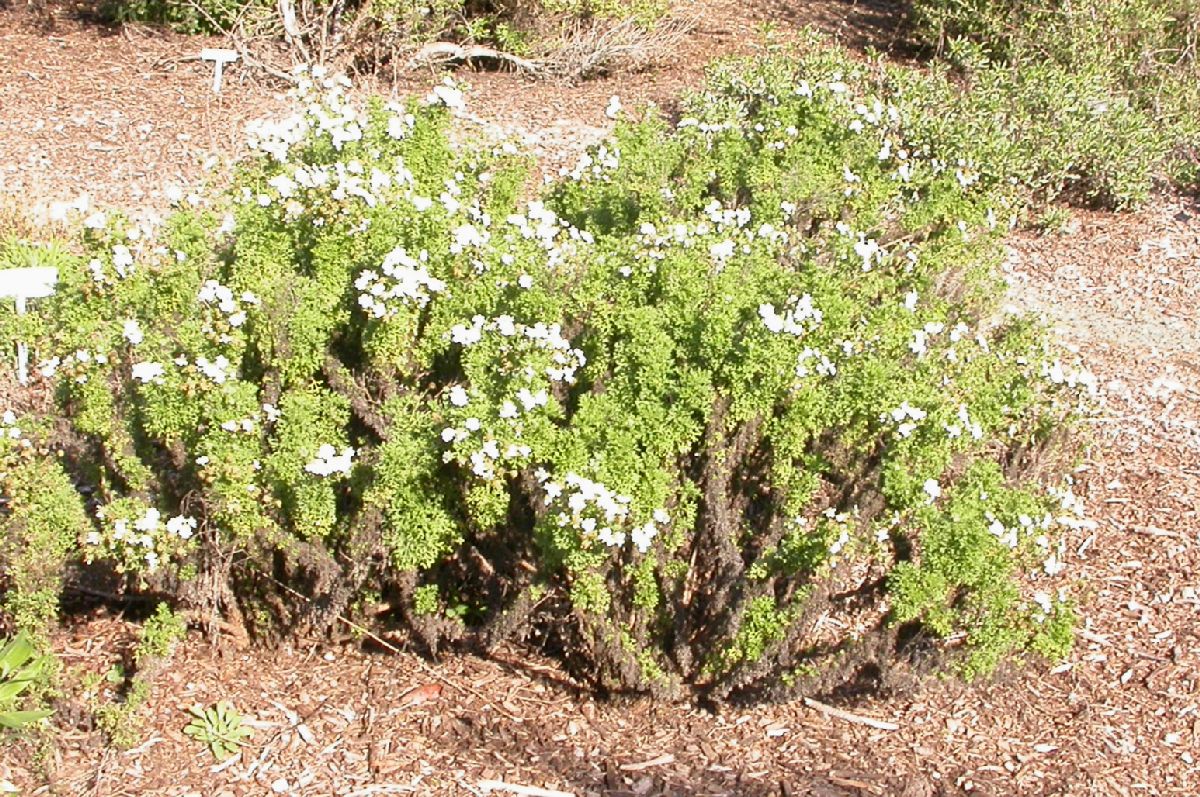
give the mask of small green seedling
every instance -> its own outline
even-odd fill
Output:
[[[52,712],[47,710],[21,711],[14,708],[18,695],[42,675],[44,660],[37,656],[33,645],[23,632],[7,641],[0,650],[0,728],[18,729],[49,716]]]
[[[214,706],[206,708],[197,705],[189,709],[194,718],[184,729],[184,733],[206,745],[218,761],[226,760],[239,752],[241,747],[253,733],[252,728],[243,724],[245,718],[227,701],[221,700]]]

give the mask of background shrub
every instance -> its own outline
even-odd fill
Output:
[[[917,34],[946,57],[965,82],[966,94],[980,102],[964,129],[990,140],[1007,135],[1011,141],[1009,157],[1019,172],[1038,172],[1032,185],[1049,199],[1061,193],[1072,199],[1114,208],[1144,202],[1155,178],[1191,179],[1200,127],[1200,74],[1195,56],[1200,17],[1191,0],[1078,0],[1050,4],[1017,0],[913,0],[912,11]]]
[[[628,3],[609,0],[384,0],[377,2],[338,0],[272,2],[265,0],[110,0],[105,14],[115,22],[144,22],[166,25],[182,33],[229,34],[267,63],[273,63],[269,49],[257,47],[265,41],[288,43],[290,57],[311,65],[373,70],[385,66],[402,69],[424,44],[435,42],[493,46],[504,54],[505,62],[529,69],[534,63],[527,56],[538,55],[537,66],[555,74],[585,77],[621,61],[636,68],[677,39],[679,24],[667,24],[659,36],[653,32],[668,11],[667,0],[637,0]],[[420,63],[462,59],[443,55],[418,58]]]
[[[1081,512],[1052,459],[1031,471],[1090,380],[1057,360],[1033,323],[995,313],[997,236],[1016,209],[1001,180],[984,181],[966,153],[911,141],[908,99],[880,91],[872,73],[838,53],[720,64],[674,124],[653,112],[628,120],[536,199],[527,191],[528,165],[512,144],[452,144],[446,132],[463,95],[449,82],[408,105],[352,105],[338,80],[303,81],[296,115],[252,127],[250,157],[225,196],[191,197],[162,225],[98,213],[85,221],[84,256],[63,271],[58,294],[42,303],[44,374],[81,450],[73,474],[95,497],[79,553],[186,603],[217,609],[263,638],[302,627],[325,629],[369,594],[394,608],[372,622],[405,626],[432,648],[465,637],[485,647],[530,633],[604,687],[676,695],[688,689],[715,699],[833,690],[861,679],[893,686],[946,655],[965,673],[985,672],[1003,655],[1026,648],[1057,656],[1069,645],[1073,611],[1049,578],[1060,570],[1054,532]]]

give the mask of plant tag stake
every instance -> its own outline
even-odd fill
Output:
[[[50,267],[26,267],[0,270],[0,297],[13,298],[15,302],[17,315],[23,315],[26,311],[26,303],[28,299],[46,297],[53,294],[58,275],[57,269]],[[22,385],[27,384],[28,350],[27,345],[21,341],[17,341],[17,368],[18,380]]]
[[[201,60],[214,61],[213,92],[219,94],[222,81],[223,68],[226,63],[230,63],[237,60],[239,56],[237,52],[233,50],[220,48],[206,48],[201,51],[200,56]]]

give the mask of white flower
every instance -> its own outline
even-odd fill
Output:
[[[622,108],[622,106],[618,96],[614,95],[610,97],[610,98],[604,114],[610,119],[616,119]]]
[[[526,388],[521,388],[517,394],[517,398],[521,403],[526,412],[530,411],[539,406],[544,406],[548,400],[548,396],[545,390],[540,391],[535,394],[530,391]]]
[[[914,330],[914,339],[909,345],[910,350],[919,357],[927,353],[927,334],[925,330]]]
[[[434,88],[426,98],[426,102],[431,105],[443,104],[453,111],[463,111],[466,107],[462,91],[456,88],[452,80],[447,78],[444,84]]]
[[[143,334],[139,324],[136,319],[127,319],[123,325],[123,336],[131,345],[137,345],[141,343],[143,339]]]
[[[344,448],[341,454],[337,454],[333,445],[323,443],[318,450],[316,458],[305,465],[305,471],[320,476],[325,476],[339,472],[348,475],[352,466],[352,459],[355,453],[354,449],[350,447]]]
[[[626,537],[625,532],[614,532],[610,527],[603,527],[596,537],[607,546],[612,547],[619,547],[624,544]]]
[[[911,405],[905,399],[900,406],[892,410],[890,414],[895,422],[900,422],[907,418],[917,421],[923,420],[927,417],[927,413],[919,407],[915,407]]]
[[[121,245],[116,245],[113,250],[113,264],[120,276],[125,277],[127,273],[132,267],[134,262],[132,254],[128,247]]]
[[[228,370],[231,364],[227,358],[223,355],[219,355],[215,361],[210,361],[206,358],[202,356],[196,359],[196,364],[205,375],[216,384],[222,384],[229,379],[231,375]]]
[[[143,383],[148,383],[152,381],[161,382],[165,370],[161,364],[153,362],[142,362],[133,365],[131,371],[132,378],[140,380]]]
[[[452,405],[459,407],[465,407],[469,402],[469,397],[467,391],[462,387],[457,385],[451,388],[449,395],[449,399]]]
[[[862,259],[862,267],[863,271],[870,271],[872,267],[872,261],[877,260],[882,258],[883,252],[875,239],[869,239],[863,238],[854,244],[855,253]]]
[[[148,508],[142,518],[138,519],[134,524],[136,529],[140,531],[147,532],[155,531],[158,527],[161,516],[161,513],[155,508]]]
[[[939,484],[936,480],[931,478],[926,480],[923,486],[924,491],[928,497],[928,503],[932,503],[942,494],[942,490]]]
[[[719,263],[727,261],[733,254],[735,250],[735,245],[734,241],[728,239],[719,243],[710,246],[710,256]]]
[[[647,523],[632,530],[630,537],[631,541],[640,553],[646,553],[658,531],[653,522],[647,522]]]
[[[291,197],[296,193],[297,183],[287,176],[281,174],[269,180],[268,184],[279,192],[280,196],[286,199]]]
[[[181,515],[170,518],[167,522],[166,527],[167,532],[176,536],[183,540],[187,540],[192,537],[197,526],[197,522],[195,518]]]

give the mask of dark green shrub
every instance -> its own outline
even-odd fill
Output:
[[[163,25],[184,34],[224,34],[243,26],[250,29],[267,24],[275,19],[277,4],[271,0],[107,0],[103,8],[104,15],[116,23],[138,22]]]
[[[910,143],[906,106],[869,88],[870,75],[839,54],[719,65],[676,125],[653,113],[625,122],[538,200],[525,200],[526,164],[511,145],[451,144],[446,132],[462,94],[450,84],[405,107],[351,105],[335,80],[304,88],[303,113],[251,131],[254,151],[227,196],[193,202],[155,231],[117,217],[91,219],[84,256],[39,311],[55,321],[43,341],[61,412],[90,449],[98,510],[83,553],[191,601],[211,601],[264,635],[304,622],[327,627],[361,595],[380,596],[429,647],[467,635],[486,645],[535,631],[603,686],[672,695],[688,688],[715,698],[833,689],[869,670],[893,684],[918,651],[947,653],[967,672],[986,671],[1000,655],[1028,648],[1059,654],[1070,639],[1071,608],[1047,577],[1059,570],[1054,529],[1077,521],[1078,507],[1051,467],[1040,483],[1019,464],[1048,445],[1088,379],[1062,367],[1031,322],[995,314],[996,223],[1016,212],[998,186],[974,179],[959,154]]]
[[[350,61],[362,67],[374,68],[386,63],[399,67],[423,44],[439,41],[494,45],[507,54],[524,55],[536,38],[552,42],[564,24],[629,20],[649,29],[669,11],[666,0],[637,0],[631,3],[612,0],[506,0],[480,3],[463,0],[324,0],[315,4],[261,0],[107,0],[105,15],[116,22],[143,22],[164,25],[185,34],[237,34],[248,38],[285,39],[304,63],[325,65]]]

